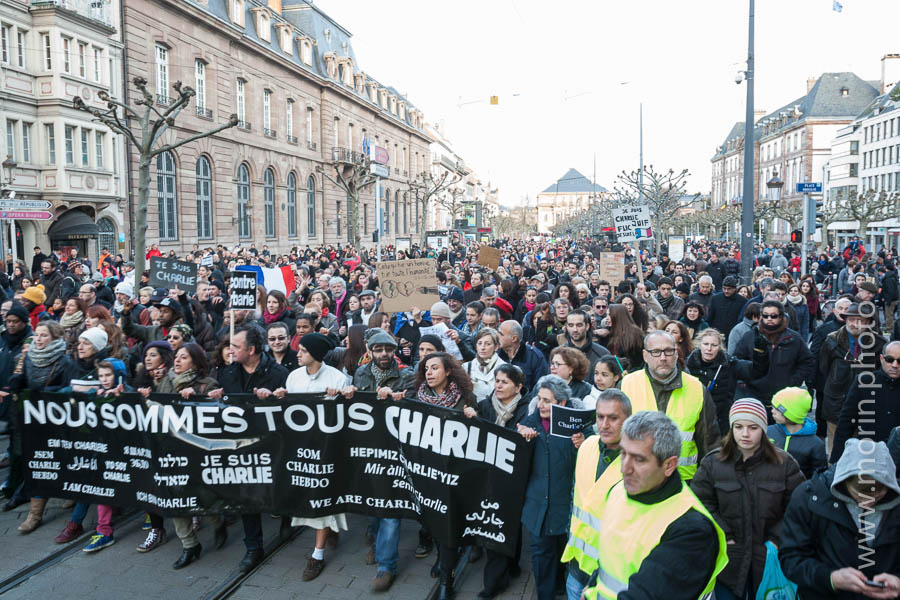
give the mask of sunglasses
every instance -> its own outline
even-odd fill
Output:
[[[761,317],[763,319],[767,319],[772,320],[780,318],[782,316],[779,314],[762,314]]]
[[[276,341],[284,341],[288,339],[286,336],[279,336],[275,337],[269,337],[267,338],[269,342]]]
[[[900,357],[894,357],[887,355],[883,355],[883,357],[884,361],[888,364],[900,364]]]

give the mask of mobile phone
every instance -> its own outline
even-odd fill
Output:
[[[885,583],[881,582],[877,582],[872,580],[865,580],[865,585],[872,587],[874,587],[884,589],[885,587]]]

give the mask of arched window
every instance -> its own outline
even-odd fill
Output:
[[[307,209],[308,231],[308,236],[313,237],[316,235],[316,228],[315,224],[316,212],[316,206],[315,191],[316,183],[313,176],[309,176],[307,184]]]
[[[408,195],[405,191],[403,198],[403,231],[405,234],[408,233]]]
[[[275,176],[273,168],[270,168],[265,171],[264,180],[265,228],[265,233],[266,237],[275,237],[275,233],[276,229],[275,224]]]
[[[115,224],[109,219],[104,217],[99,219],[97,223],[99,231],[97,243],[97,256],[99,256],[103,248],[107,248],[112,254],[116,254],[116,231]],[[98,264],[98,268],[102,266]]]
[[[238,171],[237,197],[238,207],[238,232],[239,238],[251,238],[251,226],[249,205],[250,201],[250,180],[249,169],[246,164],[241,164]]]
[[[293,173],[289,173],[287,181],[287,200],[288,222],[288,237],[297,237],[297,217],[296,194],[296,177]]]
[[[177,202],[175,161],[172,153],[167,151],[157,156],[157,188],[159,240],[177,240]]]
[[[399,190],[396,190],[394,197],[394,228],[395,234],[400,234],[400,228],[399,219],[400,215],[399,206]]]
[[[213,238],[212,221],[211,188],[211,169],[209,161],[206,157],[201,156],[197,161],[196,166],[196,186],[197,218],[198,216],[197,226],[198,238],[203,239],[209,239]]]
[[[382,232],[386,235],[390,235],[390,207],[391,193],[390,189],[385,189],[384,196],[382,200],[383,210],[383,225],[384,231]]]

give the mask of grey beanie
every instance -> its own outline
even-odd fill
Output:
[[[374,329],[375,333],[366,340],[367,346],[371,348],[379,344],[392,346],[396,348],[398,344],[394,337],[382,329]]]

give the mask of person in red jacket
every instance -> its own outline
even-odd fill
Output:
[[[152,244],[150,250],[146,253],[145,257],[148,261],[152,257],[160,257],[163,255],[159,249],[157,244]]]

